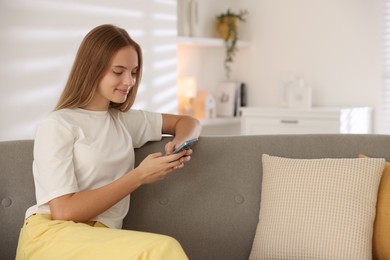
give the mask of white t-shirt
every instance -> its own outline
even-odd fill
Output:
[[[36,193],[37,204],[26,211],[26,218],[34,213],[43,214],[50,214],[49,201],[62,195],[99,188],[121,177],[130,170],[134,168],[134,148],[140,147],[149,141],[160,140],[162,135],[162,114],[136,110],[131,110],[127,112],[121,112],[115,109],[110,109],[106,111],[91,111],[80,109],[62,109],[51,113],[42,121],[37,130],[34,145],[34,152],[33,171]],[[129,210],[130,194],[109,209],[92,220],[99,221],[112,228],[121,228],[123,219]]]

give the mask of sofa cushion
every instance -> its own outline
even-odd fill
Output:
[[[263,168],[263,176],[259,220],[251,252],[249,259],[371,259],[372,249],[372,238],[378,187],[384,166],[385,160],[375,158],[357,159],[294,159],[272,156],[264,154],[262,158]]]
[[[379,187],[377,201],[375,223],[374,221],[373,242],[373,249],[374,259],[390,259],[390,163],[386,162]],[[361,158],[365,158],[368,156],[360,154],[359,157]]]

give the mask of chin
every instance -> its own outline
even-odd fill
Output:
[[[111,102],[117,104],[121,104],[125,103],[127,99],[114,99],[112,100],[111,101]]]

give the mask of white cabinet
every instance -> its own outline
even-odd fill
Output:
[[[241,127],[241,134],[248,135],[265,134],[323,134],[346,133],[372,133],[372,117],[373,109],[368,107],[337,108],[331,107],[295,108],[266,108],[247,107],[242,108]]]

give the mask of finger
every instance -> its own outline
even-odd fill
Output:
[[[191,156],[184,156],[179,159],[181,163],[186,163],[190,161],[191,160]]]
[[[165,156],[166,161],[169,162],[175,161],[184,156],[185,156],[186,152],[185,150],[183,151],[182,151],[176,154],[173,154]]]
[[[184,167],[184,163],[180,163],[180,164],[172,168],[175,170],[176,170],[180,169]]]
[[[193,153],[192,149],[188,149],[187,148],[186,153],[185,155],[188,156],[192,154]]]
[[[168,142],[165,146],[165,149],[166,155],[170,155],[173,151],[175,147],[174,143],[172,141]]]
[[[167,169],[171,169],[175,170],[183,167],[184,166],[184,163],[180,161],[180,159],[173,161],[167,164]],[[181,166],[182,164],[183,166]]]
[[[158,153],[153,153],[148,155],[148,157],[153,158],[163,157],[162,156],[164,155],[160,152],[156,152]]]

